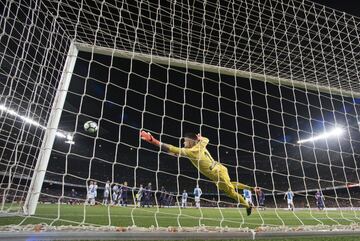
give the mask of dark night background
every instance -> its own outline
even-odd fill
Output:
[[[102,187],[108,179],[113,183],[128,182],[129,186],[137,186],[151,182],[157,190],[163,185],[170,191],[179,192],[185,189],[192,190],[198,180],[205,193],[216,193],[215,185],[199,174],[187,159],[173,157],[140,140],[138,131],[145,129],[163,142],[181,146],[183,133],[191,131],[210,138],[209,150],[215,158],[227,167],[231,178],[250,185],[263,187],[267,193],[285,191],[290,187],[295,191],[331,188],[359,182],[360,148],[359,120],[358,116],[360,99],[329,94],[261,81],[157,64],[84,52],[80,52],[76,63],[59,128],[74,134],[75,145],[70,146],[60,139],[56,140],[49,164],[43,191],[58,182],[65,183],[65,188],[84,186],[88,180],[97,180]],[[104,33],[84,30],[81,24],[77,26],[72,21],[77,18],[76,12],[67,11],[68,22],[64,21],[60,13],[59,18],[62,27],[72,26],[66,34],[72,36],[76,30],[81,41],[93,43],[92,34],[96,32],[98,38],[96,43],[102,45],[106,40]],[[338,125],[345,127],[345,134],[338,139],[325,140],[299,145],[296,141],[329,130]],[[318,1],[314,2],[355,15],[359,13],[359,4],[354,1]],[[193,46],[197,54],[190,56],[194,60],[203,56],[207,63],[228,66],[229,60],[219,58],[208,41],[209,56],[201,52],[202,46]],[[83,131],[83,125],[88,119],[98,123],[99,130],[94,136]],[[261,71],[261,64],[275,65],[274,61],[256,58],[257,44],[251,62],[260,63],[254,71]],[[151,42],[152,35],[145,36],[148,26],[142,22],[144,31],[139,31],[139,37]],[[240,54],[234,65],[248,70],[239,49]],[[36,149],[32,151],[23,147],[21,156],[37,156]],[[290,68],[285,60],[277,70],[283,69],[285,78]],[[167,42],[155,41],[159,46],[157,54],[162,55],[161,49],[168,47]],[[174,44],[173,48],[180,58],[187,54]],[[169,28],[158,26],[164,36],[169,35]],[[139,44],[134,47],[137,51],[146,52],[144,45]],[[32,134],[39,137],[31,142],[41,141],[41,130]],[[350,193],[346,190],[336,194],[348,198]],[[67,43],[57,47],[66,53]],[[55,5],[51,0],[46,6],[51,10]],[[62,63],[54,62],[52,66],[56,70]],[[132,45],[124,41],[121,49]],[[89,20],[85,25],[97,25]],[[310,66],[304,73],[313,72]],[[124,31],[116,32],[120,35],[130,32]],[[2,144],[10,140],[2,137]],[[359,80],[353,80],[356,88]],[[35,109],[41,121],[42,115]],[[6,148],[13,149],[16,143]],[[136,17],[129,14],[129,20]],[[233,49],[223,49],[224,53]],[[180,39],[187,35],[183,32]],[[18,107],[19,111],[27,108]],[[269,70],[269,74],[277,73]]]
[[[328,186],[332,184],[331,172],[335,173],[336,185],[342,185],[345,180],[345,174],[356,179],[355,164],[358,160],[351,150],[358,143],[350,141],[358,138],[358,130],[353,101],[323,94],[311,93],[305,95],[304,91],[267,84],[263,82],[194,71],[187,71],[156,65],[122,59],[113,59],[112,67],[109,72],[110,57],[82,53],[75,69],[76,75],[72,80],[66,111],[62,119],[63,130],[72,131],[76,128],[75,137],[76,145],[72,146],[66,160],[61,152],[65,153],[69,150],[60,140],[56,147],[59,151],[59,156],[50,167],[57,169],[68,161],[67,173],[86,179],[91,178],[104,182],[109,179],[115,182],[129,181],[130,185],[151,182],[160,185],[174,185],[169,189],[176,188],[177,173],[188,188],[194,186],[198,174],[189,161],[172,157],[164,153],[159,154],[157,149],[145,143],[141,143],[138,137],[140,129],[148,130],[162,141],[180,146],[179,136],[188,131],[199,132],[211,139],[209,149],[215,158],[228,167],[231,177],[255,186],[255,177],[258,185],[271,190],[273,183],[275,190],[286,190],[288,181],[295,191],[307,188],[317,188],[318,176],[321,180],[321,185]],[[318,133],[334,127],[334,123],[349,127],[347,134],[339,140],[319,141],[312,144],[296,145],[298,137],[307,138],[311,133],[311,128]],[[99,123],[100,129],[96,136],[89,136],[82,130],[82,124],[87,120],[93,120]],[[304,185],[303,176],[307,177]],[[297,112],[302,114],[296,118]]]

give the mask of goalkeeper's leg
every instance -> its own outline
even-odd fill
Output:
[[[220,190],[224,191],[227,195],[245,207],[247,212],[247,215],[250,215],[252,211],[252,206],[247,202],[245,200],[240,194],[235,191],[235,186],[231,183],[229,175],[226,167],[220,164],[218,164],[211,170],[212,171],[207,173],[207,177],[214,181]]]
[[[234,185],[231,183],[229,175],[226,167],[219,165],[217,173],[217,178],[216,183],[220,190],[224,191],[227,195],[245,207],[248,208],[250,207],[249,203],[243,198],[244,197],[237,192],[236,191]]]
[[[254,189],[254,188],[249,186],[242,183],[236,182],[231,182],[231,183],[234,187],[235,188],[242,190],[246,189],[249,190],[253,191]]]
[[[226,180],[222,180],[220,181],[219,181],[217,185],[218,185],[219,189],[223,191],[230,197],[245,207],[248,208],[250,207],[250,204],[244,199],[242,195],[241,195],[237,192],[236,192],[234,187],[229,180],[229,182],[224,181]]]

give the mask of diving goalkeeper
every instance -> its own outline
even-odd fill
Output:
[[[228,196],[235,200],[246,208],[247,215],[250,215],[252,210],[252,205],[245,201],[242,195],[236,192],[235,188],[242,189],[246,189],[253,190],[255,189],[241,183],[235,182],[231,182],[230,179],[227,168],[217,161],[214,160],[209,152],[206,148],[207,144],[209,143],[209,139],[198,134],[190,133],[185,134],[184,139],[184,148],[179,148],[169,144],[162,143],[153,137],[150,133],[141,130],[140,135],[141,139],[159,147],[163,151],[182,156],[188,158],[195,167],[204,175],[214,182],[220,190],[224,191]]]

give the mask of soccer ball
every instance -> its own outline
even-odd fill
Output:
[[[87,132],[92,134],[96,132],[98,128],[97,123],[93,121],[88,121],[84,123],[84,130]]]

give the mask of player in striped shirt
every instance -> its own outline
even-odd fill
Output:
[[[284,199],[287,199],[288,209],[289,210],[293,211],[294,209],[294,201],[293,203],[294,194],[291,190],[290,187],[286,193],[285,192]]]
[[[107,181],[105,185],[105,186],[103,194],[103,205],[107,205],[109,204],[110,190],[110,181]]]
[[[136,205],[137,207],[141,207],[141,204],[144,192],[143,186],[141,183],[140,186],[136,195]]]
[[[88,205],[92,205],[93,201],[92,200],[94,199],[94,195],[93,191],[94,187],[93,181],[90,181],[88,186],[87,189],[87,196],[85,204]]]
[[[116,205],[117,201],[118,201],[119,187],[117,184],[115,184],[112,189],[112,196],[111,205]]]
[[[195,202],[195,206],[196,208],[200,208],[200,198],[202,194],[202,191],[200,187],[199,189],[199,185],[195,185],[197,186],[194,189],[194,193],[193,191]]]
[[[251,205],[253,206],[252,195],[251,191],[247,189],[244,189],[243,192],[244,197],[247,202]]]
[[[186,208],[187,204],[188,193],[187,193],[185,189],[182,194],[181,208]]]

